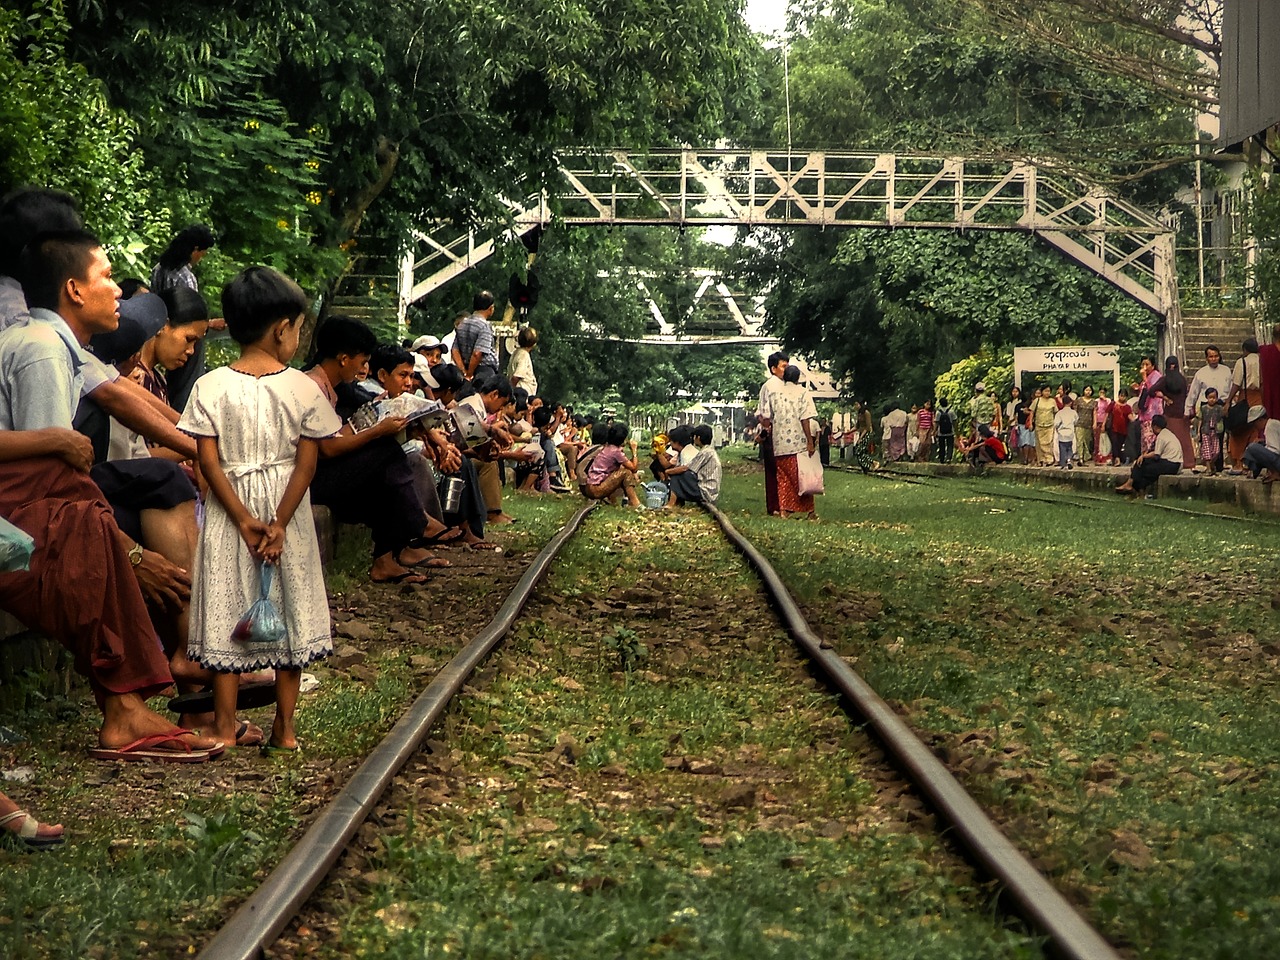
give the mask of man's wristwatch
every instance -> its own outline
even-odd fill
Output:
[[[141,544],[136,542],[129,550],[127,554],[132,567],[139,566],[143,558],[143,548]]]

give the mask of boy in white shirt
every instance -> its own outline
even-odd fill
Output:
[[[1067,393],[1063,406],[1054,415],[1054,430],[1059,452],[1059,469],[1072,469],[1074,455],[1075,433],[1079,418],[1078,414],[1075,408],[1075,396]]]

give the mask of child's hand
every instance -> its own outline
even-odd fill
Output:
[[[262,560],[260,546],[268,531],[268,524],[250,515],[237,525],[240,534],[255,559]]]
[[[278,563],[281,555],[286,533],[285,528],[277,521],[273,520],[267,527],[266,532],[260,542],[258,553],[261,562],[271,564]]]

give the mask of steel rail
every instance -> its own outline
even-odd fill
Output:
[[[442,669],[283,860],[199,953],[198,960],[259,960],[328,873],[394,777],[417,750],[454,695],[510,628],[563,545],[572,537],[594,505],[589,503],[578,511],[544,547],[514,587],[492,620]]]
[[[1008,839],[940,761],[888,705],[841,657],[824,648],[772,566],[716,507],[705,505],[725,534],[758,573],[793,639],[863,716],[904,771],[951,826],[974,861],[1002,884],[1022,916],[1048,938],[1051,951],[1064,960],[1119,960],[1119,955]]]

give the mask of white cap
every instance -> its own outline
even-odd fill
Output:
[[[974,390],[980,392],[985,390],[985,384],[980,381],[975,384]]]
[[[422,349],[441,346],[441,341],[435,335],[423,335],[414,340],[411,346],[411,351],[416,352]]]
[[[426,358],[419,354],[415,354],[414,359],[414,373],[420,376],[428,387],[432,389],[437,389],[441,386],[432,374],[430,365]]]

